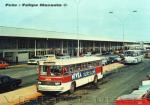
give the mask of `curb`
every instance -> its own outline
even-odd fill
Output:
[[[27,66],[27,64],[17,64],[19,65],[14,65],[8,66],[11,68],[18,67]]]

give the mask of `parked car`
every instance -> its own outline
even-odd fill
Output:
[[[92,55],[92,53],[91,52],[87,52],[83,55],[87,57]]]
[[[48,55],[44,55],[44,59],[48,60],[52,60],[56,59],[56,58],[55,54],[46,54]]]
[[[102,54],[95,54],[96,57],[100,57],[102,61],[102,64],[103,66],[109,64],[109,60],[107,56],[102,56]]]
[[[108,57],[102,57],[102,64],[103,66],[109,64],[109,62]]]
[[[102,55],[109,55],[113,53],[109,51],[102,51]]]
[[[125,95],[120,97],[115,101],[115,105],[150,105],[150,92],[149,92],[145,94],[145,89],[143,90],[139,90],[128,95]]]
[[[0,61],[0,69],[3,69],[6,68],[4,69],[8,68],[9,64],[4,61]]]
[[[144,57],[146,58],[150,58],[150,50],[146,50],[144,53]]]
[[[38,64],[38,60],[39,61],[47,59],[43,57],[45,56],[36,56],[31,59],[29,59],[27,63],[30,64]]]
[[[56,56],[56,59],[70,59],[70,55],[66,54],[60,54]]]
[[[22,82],[22,81],[23,80],[14,78],[4,75],[0,75],[0,91],[2,92],[8,90],[13,90],[19,86]]]
[[[109,56],[109,63],[120,62],[121,60],[121,58],[117,55],[112,55],[114,56]]]
[[[96,55],[95,53],[95,56],[100,57],[103,55],[101,53],[97,53]]]
[[[117,98],[115,102],[115,105],[150,105],[150,80],[144,80],[143,82],[142,80],[142,85],[140,86],[131,93],[126,95],[123,95]]]

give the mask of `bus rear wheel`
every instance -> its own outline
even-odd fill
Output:
[[[76,86],[74,81],[71,85],[69,92],[71,94],[73,94],[75,92],[75,88]]]
[[[93,83],[93,84],[97,89],[98,87],[98,79],[97,74],[94,78]]]

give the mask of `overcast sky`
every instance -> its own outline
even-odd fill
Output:
[[[4,26],[24,28],[29,28],[45,30],[62,32],[77,33],[76,29],[77,23],[77,17],[76,13],[77,3],[76,1],[80,1],[79,5],[79,33],[84,34],[86,39],[86,35],[96,36],[100,37],[104,37],[114,39],[122,39],[123,33],[123,25],[124,23],[125,40],[142,41],[149,41],[150,39],[150,0],[1,0],[0,7],[0,26]],[[6,7],[5,4],[7,3],[12,4],[10,3],[18,4],[18,5],[23,3],[40,4],[40,3],[51,4],[57,3],[62,4],[67,4],[67,6],[57,7],[24,7],[20,6],[14,7]],[[108,13],[113,10],[113,14]],[[138,12],[132,12],[136,10]]]

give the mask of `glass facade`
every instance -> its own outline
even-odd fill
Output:
[[[0,49],[16,49],[17,42],[15,38],[0,38]]]
[[[29,58],[31,58],[36,55],[54,54],[67,53],[67,54],[72,56],[76,56],[77,52],[77,40],[57,39],[39,38],[30,38],[12,37],[0,37],[0,58],[5,57],[6,59],[7,57],[9,61],[14,61],[11,59],[16,58],[14,57],[18,55],[17,54],[25,52],[28,53]],[[110,50],[114,49],[114,50],[118,48],[118,49],[122,46],[122,42],[116,42],[98,41],[80,40],[80,54],[82,54],[90,51],[91,52],[99,53],[100,51],[105,50]],[[117,47],[118,46],[120,47]]]

